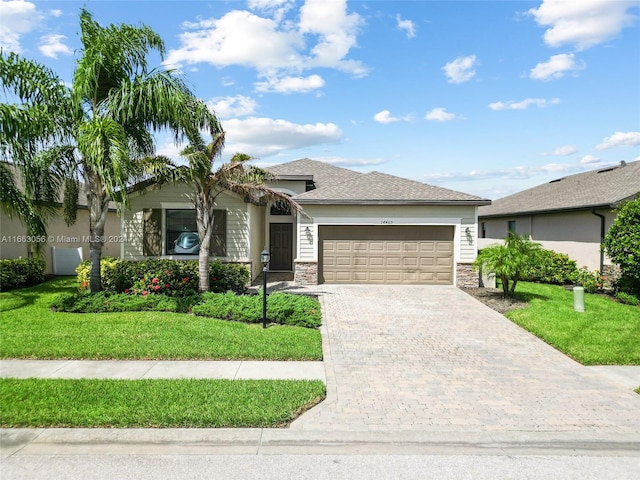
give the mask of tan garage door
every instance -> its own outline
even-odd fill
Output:
[[[320,252],[320,273],[322,281],[330,283],[439,284],[453,284],[453,227],[443,226],[406,226],[381,225],[377,226],[319,226]]]

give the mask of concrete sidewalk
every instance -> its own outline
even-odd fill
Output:
[[[0,377],[21,378],[76,378],[151,379],[189,378],[204,379],[285,379],[320,380],[326,383],[326,378],[323,362],[286,361],[145,361],[109,360],[105,361],[67,360],[0,360]]]

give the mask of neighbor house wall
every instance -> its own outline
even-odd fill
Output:
[[[47,226],[48,241],[44,248],[44,258],[47,264],[45,274],[53,274],[52,247],[61,248],[82,248],[82,260],[89,260],[89,245],[88,238],[90,234],[89,225],[89,211],[85,208],[80,208],[77,213],[77,221],[72,225],[67,227],[62,216],[62,210],[48,221]],[[2,212],[0,216],[0,259],[7,259],[27,258],[36,254],[30,242],[25,241],[28,233],[27,228],[16,218],[11,218]],[[105,242],[102,252],[102,256],[113,256],[118,257],[120,253],[120,219],[115,211],[108,211],[105,227]]]
[[[478,242],[480,249],[503,240],[507,234],[508,223],[511,219],[516,221],[516,230],[518,234],[530,236],[531,239],[541,244],[543,248],[566,254],[576,262],[578,267],[586,267],[591,270],[600,270],[600,247],[601,219],[590,211],[574,211],[557,213],[489,218],[479,218],[480,225],[485,224],[486,238],[480,238]],[[609,229],[615,218],[615,214],[611,211],[606,209],[596,211],[605,217],[605,233]],[[610,265],[610,261],[605,255],[604,260],[604,265]]]

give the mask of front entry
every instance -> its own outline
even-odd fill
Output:
[[[284,223],[270,223],[270,260],[269,269],[273,271],[292,271],[293,244],[292,224]]]

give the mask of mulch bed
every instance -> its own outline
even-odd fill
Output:
[[[523,308],[527,305],[527,302],[521,299],[509,297],[505,298],[501,289],[493,288],[461,288],[461,290],[478,300],[492,309],[502,314],[514,309]]]

